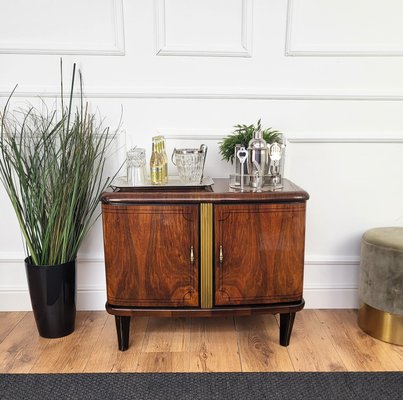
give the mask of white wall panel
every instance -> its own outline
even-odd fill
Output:
[[[342,258],[347,260],[359,254],[360,238],[365,230],[378,226],[394,226],[403,224],[403,206],[400,186],[395,184],[403,177],[403,165],[401,158],[403,143],[390,144],[386,143],[300,143],[288,145],[289,166],[288,173],[310,193],[307,223],[307,240],[306,253],[311,257],[322,259],[328,257],[332,259]]]
[[[289,6],[287,20],[287,55],[305,56],[309,55],[326,56],[403,56],[403,26],[400,19],[403,14],[403,3],[399,0],[356,0],[352,1],[346,0],[289,0]]]
[[[77,0],[64,1],[40,0],[33,2],[22,0],[9,1],[3,0],[0,3],[1,10],[0,17],[0,53],[29,54],[78,54],[101,55],[124,55],[124,36],[122,0],[88,0],[84,2]]]
[[[157,55],[202,56],[209,56],[250,57],[252,42],[252,0],[222,0],[218,2],[214,0],[206,0],[202,2],[198,0],[155,0]]]
[[[248,0],[253,7],[253,28],[250,36],[253,40],[253,57],[194,57],[188,56],[162,57],[156,56],[155,2],[147,0],[137,0],[123,2],[125,35],[125,57],[79,56],[64,56],[65,66],[74,61],[83,69],[87,92],[99,96],[146,98],[210,98],[272,100],[290,99],[389,100],[401,101],[403,97],[403,57],[284,57],[287,19],[287,1]],[[9,54],[1,66],[0,93],[7,93],[17,82],[21,94],[57,93],[59,89],[58,55],[46,57],[33,55]],[[239,9],[240,2],[234,0],[232,6],[219,0],[214,4],[225,4],[229,15]],[[177,20],[184,19],[186,14],[178,12]],[[194,50],[197,46],[188,41]],[[187,40],[185,35],[183,43]]]
[[[402,153],[403,149],[403,33],[398,18],[402,13],[402,3],[396,0],[377,1],[249,0],[105,0],[80,2],[63,0],[58,2],[18,0],[14,2],[0,0],[0,108],[15,84],[19,84],[13,103],[20,106],[40,95],[52,103],[59,92],[59,58],[63,55],[66,85],[74,61],[83,72],[85,92],[93,110],[97,110],[111,128],[117,127],[123,109],[122,132],[115,143],[108,171],[113,172],[124,157],[126,149],[134,144],[145,147],[149,159],[151,148],[151,137],[156,134],[166,134],[168,153],[175,147],[209,145],[205,174],[215,177],[227,177],[233,167],[219,159],[218,142],[238,123],[253,123],[262,117],[263,124],[281,130],[287,138],[285,175],[309,192],[306,246],[305,296],[308,307],[356,307],[360,238],[365,230],[373,226],[403,225]],[[23,262],[24,256],[19,229],[4,190],[0,187],[0,310],[30,308]],[[79,255],[78,303],[80,309],[104,309],[105,285],[101,224],[99,220],[83,245]],[[170,164],[171,174],[176,168]]]

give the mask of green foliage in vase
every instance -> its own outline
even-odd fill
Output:
[[[0,179],[13,206],[24,240],[26,253],[33,265],[55,265],[74,260],[85,236],[100,214],[97,210],[100,192],[106,188],[114,177],[103,177],[105,163],[108,150],[117,133],[97,122],[95,114],[89,112],[87,103],[83,102],[82,79],[80,73],[80,105],[73,106],[73,95],[76,70],[74,63],[70,94],[67,107],[63,102],[63,74],[61,80],[61,106],[54,105],[50,110],[43,101],[41,110],[30,105],[23,109],[9,111],[12,93],[0,115],[1,128],[0,135]]]
[[[232,164],[234,160],[234,156],[235,146],[239,144],[247,149],[249,142],[253,137],[255,132],[260,130],[262,132],[263,138],[266,142],[270,144],[275,142],[282,143],[282,133],[276,130],[271,129],[273,128],[262,129],[261,124],[261,120],[259,119],[256,125],[244,125],[239,124],[235,126],[233,133],[224,138],[223,141],[219,142],[219,151],[221,155],[223,160],[230,161]]]

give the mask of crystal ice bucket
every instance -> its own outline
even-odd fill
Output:
[[[176,166],[180,180],[185,183],[192,184],[197,184],[201,183],[203,177],[203,173],[205,161],[207,150],[207,145],[201,144],[200,149],[194,148],[174,149],[173,153],[171,158],[174,165]]]

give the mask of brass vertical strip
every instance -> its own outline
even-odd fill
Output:
[[[201,308],[212,308],[213,288],[213,247],[213,203],[200,203],[200,210],[201,218],[200,216],[201,225],[200,229],[201,245]]]

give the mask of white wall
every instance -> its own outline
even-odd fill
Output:
[[[206,143],[209,147],[207,175],[227,177],[231,169],[218,155],[217,142],[238,123],[254,123],[261,117],[265,126],[271,126],[283,131],[288,138],[285,175],[310,193],[307,218],[305,294],[308,308],[355,307],[357,303],[357,283],[360,237],[366,229],[377,226],[403,225],[403,161],[403,26],[400,21],[403,14],[403,2],[395,0],[119,0],[53,1],[0,0],[0,107],[14,86],[19,84],[15,99],[19,103],[41,96],[53,98],[59,91],[59,58],[63,55],[66,77],[75,61],[84,73],[85,91],[93,109],[98,109],[112,127],[117,125],[123,107],[123,132],[119,140],[125,144],[116,155],[116,160],[124,155],[125,147],[135,144],[145,147],[150,155],[150,138],[157,133],[166,134],[169,147]],[[4,191],[0,188],[1,220],[0,243],[0,310],[21,310],[30,308],[24,269],[21,239],[14,216]],[[82,249],[79,257],[78,304],[79,309],[102,309],[106,300],[105,291],[101,225],[97,224]]]

